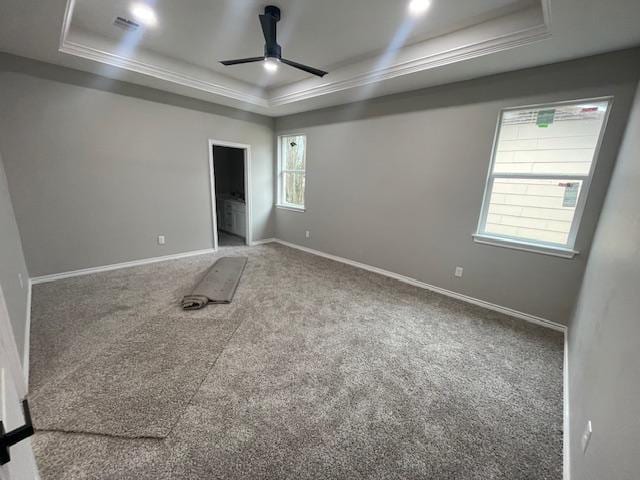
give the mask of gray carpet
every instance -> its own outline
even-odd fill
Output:
[[[202,369],[209,371],[163,439],[129,438],[38,430],[34,444],[43,479],[105,478],[168,479],[216,478],[377,479],[561,479],[562,427],[562,338],[561,334],[341,264],[276,245],[254,247],[227,247],[219,255],[242,254],[250,258],[232,305],[218,305],[195,312],[179,312],[179,300],[211,264],[211,255],[54,282],[33,287],[32,398],[77,375],[78,362],[108,357],[111,348],[125,364],[128,338],[157,321],[234,321],[239,326],[220,351],[214,339],[205,337],[202,343],[212,342]],[[201,327],[179,331],[180,337],[201,336]],[[60,301],[78,296],[83,299],[78,305]],[[142,290],[149,292],[142,305],[136,304]],[[81,394],[68,385],[68,396]],[[166,389],[176,379],[168,374]],[[44,420],[34,413],[36,423]]]
[[[79,365],[68,375],[39,389],[32,397],[31,404],[36,429],[89,433],[129,437],[149,437],[164,438],[181,415],[241,320],[237,315],[219,319],[195,319],[165,315],[156,316],[136,328],[125,337],[116,340]]]

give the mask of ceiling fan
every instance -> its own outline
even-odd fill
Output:
[[[264,13],[259,15],[260,22],[265,40],[264,55],[260,57],[253,57],[240,59],[221,61],[222,65],[229,66],[248,63],[261,62],[265,62],[265,68],[269,71],[273,71],[277,70],[278,64],[283,63],[297,69],[322,77],[328,73],[324,71],[289,60],[282,58],[282,49],[276,40],[276,25],[281,17],[281,12],[279,8],[275,6],[266,6]]]

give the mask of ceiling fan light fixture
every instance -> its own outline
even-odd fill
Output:
[[[411,0],[408,6],[408,9],[411,14],[415,16],[420,15],[427,11],[431,4],[431,0]]]
[[[275,73],[278,69],[278,65],[279,61],[277,59],[268,57],[264,59],[264,67],[267,72],[271,73]]]
[[[155,11],[148,5],[144,3],[133,3],[130,8],[130,12],[134,19],[146,26],[153,27],[157,25],[157,17]]]

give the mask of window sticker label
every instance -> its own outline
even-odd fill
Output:
[[[565,188],[563,199],[563,207],[570,207],[575,208],[577,204],[578,193],[579,189],[579,182],[567,182],[565,183],[561,183],[558,185]]]
[[[552,109],[550,110],[542,110],[538,112],[537,117],[536,123],[539,128],[546,128],[554,122],[555,115],[556,109]]]

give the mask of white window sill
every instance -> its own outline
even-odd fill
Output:
[[[574,257],[580,253],[572,249],[545,245],[523,241],[509,239],[483,234],[473,234],[472,236],[475,242],[477,243],[512,249],[547,255],[570,259]]]
[[[277,204],[276,207],[276,208],[286,210],[298,212],[303,213],[301,212],[305,212],[305,208],[303,207],[298,207],[294,206]]]

